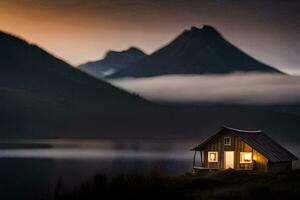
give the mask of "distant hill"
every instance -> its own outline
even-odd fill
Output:
[[[73,129],[75,124],[77,128],[84,128],[96,123],[101,127],[109,126],[106,120],[100,121],[94,119],[100,119],[113,120],[109,117],[120,113],[125,116],[132,115],[152,109],[152,104],[134,95],[130,94],[107,83],[96,79],[78,70],[61,60],[56,58],[37,46],[28,43],[21,39],[5,33],[0,32],[0,136],[15,136],[22,137],[26,136],[35,137],[63,137],[68,135],[67,129]],[[76,135],[75,130],[73,135]]]
[[[193,27],[189,30],[186,30],[170,43],[152,54],[109,76],[110,78],[127,77],[146,77],[170,74],[220,74],[234,72],[234,71],[249,72],[255,71],[262,72],[282,73],[280,71],[270,66],[264,64],[254,59],[230,43],[213,27],[206,25],[201,29]]]
[[[109,51],[104,58],[104,59],[92,62],[88,62],[77,67],[81,70],[93,76],[100,78],[111,75],[116,72],[129,66],[133,63],[138,61],[143,58],[147,56],[143,51],[134,47],[132,47],[127,50],[119,52],[115,51]]]

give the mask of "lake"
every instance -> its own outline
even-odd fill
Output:
[[[180,175],[191,171],[193,152],[188,150],[196,145],[198,141],[190,141],[148,140],[144,141],[138,140],[123,140],[119,141],[101,140],[64,140],[55,139],[51,140],[6,140],[0,142],[0,199],[24,199],[24,197],[33,197],[38,198],[52,195],[59,180],[63,185],[64,189],[69,190],[82,184],[83,182],[91,180],[96,174],[104,174],[108,176],[149,174],[154,172],[166,175]]]
[[[142,175],[154,173],[159,173],[165,175],[180,175],[186,172],[191,172],[193,153],[188,150],[200,142],[196,140],[119,140],[68,140],[55,139],[51,140],[2,140],[0,143],[0,199],[25,199],[25,197],[33,197],[37,199],[41,197],[50,197],[59,181],[67,191],[79,186],[83,183],[91,180],[97,174],[104,174],[110,177],[120,175]],[[300,157],[300,149],[299,145],[284,145],[297,156]]]

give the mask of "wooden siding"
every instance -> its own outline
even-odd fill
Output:
[[[252,170],[253,168],[253,160],[252,158],[252,163],[240,163],[240,152],[249,152],[253,153],[253,148],[247,144],[239,138],[236,136],[235,135],[236,141],[236,148],[235,150],[237,155],[235,161],[236,161],[235,168],[237,169]]]
[[[260,171],[267,171],[268,161],[265,157],[250,146],[243,141],[237,136],[231,133],[224,132],[222,133],[217,135],[204,145],[202,149],[204,152],[204,167],[215,169],[223,169],[225,168],[224,163],[225,159],[224,158],[225,151],[234,151],[234,167],[235,169],[244,170],[250,170],[254,169]],[[240,152],[252,152],[252,163],[240,163]],[[214,151],[218,152],[218,162],[208,162],[208,152],[210,151]],[[224,145],[224,137],[230,137],[231,139],[231,145]]]
[[[261,154],[255,150],[253,152],[253,159],[255,163],[254,166],[254,170],[258,171],[267,172],[268,170],[268,159],[266,158]]]

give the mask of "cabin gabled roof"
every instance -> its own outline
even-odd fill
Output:
[[[221,133],[225,131],[229,133],[231,133],[237,136],[242,140],[264,156],[271,162],[283,162],[295,160],[298,160],[298,158],[272,139],[260,130],[254,131],[249,131],[236,129],[228,127],[224,127],[215,134],[203,141],[203,142],[193,149],[194,150],[200,149],[203,145],[210,141],[214,138]]]

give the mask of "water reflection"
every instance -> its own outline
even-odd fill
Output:
[[[71,189],[77,186],[81,183],[90,179],[97,173],[105,174],[109,176],[113,176],[123,174],[127,175],[144,174],[150,173],[154,171],[160,173],[168,175],[179,175],[191,170],[192,153],[188,149],[194,145],[194,141],[183,141],[179,142],[173,141],[114,141],[80,140],[28,140],[29,141],[2,141],[0,144],[0,164],[1,168],[0,173],[0,199],[16,199],[33,196],[38,198],[52,193],[59,179],[63,180],[65,188]]]
[[[190,152],[185,152],[177,150],[178,151],[160,151],[138,150],[140,151],[132,150],[127,150],[125,149],[121,150],[109,149],[111,150],[97,149],[80,149],[72,148],[68,149],[60,148],[53,149],[18,149],[0,150],[0,158],[28,158],[63,159],[115,159],[119,158],[130,159],[159,159],[182,160],[190,160]]]
[[[188,150],[196,145],[200,141],[160,141],[151,140],[141,141],[120,141],[98,140],[7,140],[0,142],[0,199],[25,199],[31,197],[38,198],[52,195],[58,180],[62,180],[64,184],[64,188],[70,190],[84,182],[89,180],[98,173],[105,174],[108,176],[146,174],[153,172],[160,173],[166,175],[180,175],[191,170],[193,153]],[[297,145],[283,145],[297,156],[300,157],[300,147]]]

